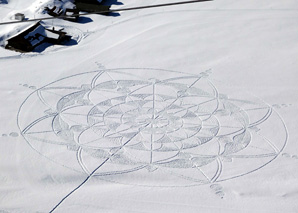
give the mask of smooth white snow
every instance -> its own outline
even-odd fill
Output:
[[[64,200],[54,212],[298,212],[298,145],[297,119],[298,93],[298,2],[294,0],[225,0],[215,0],[195,4],[122,12],[117,16],[106,16],[94,15],[83,18],[81,23],[57,20],[44,21],[44,25],[64,28],[78,44],[61,46],[50,46],[43,50],[24,54],[4,49],[5,40],[31,24],[0,25],[0,84],[1,94],[0,149],[0,212],[49,212],[69,193],[89,177],[86,183]],[[58,4],[63,8],[72,5],[71,1],[38,0],[8,0],[6,5],[0,2],[0,22],[11,21],[14,14],[23,12],[26,18],[49,17],[42,12],[44,7]],[[113,4],[112,8],[125,8],[164,3],[169,1],[131,1],[123,0],[121,4]]]

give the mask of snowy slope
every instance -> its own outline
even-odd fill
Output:
[[[216,0],[210,2],[151,9],[121,12],[118,16],[106,16],[94,15],[82,19],[87,23],[76,23],[63,20],[44,21],[44,25],[63,27],[76,41],[65,46],[52,46],[24,54],[3,49],[5,39],[26,26],[21,24],[0,26],[0,85],[1,89],[0,154],[0,212],[65,212],[298,212],[298,182],[297,109],[298,103],[297,69],[298,65],[298,4],[296,0],[249,0]],[[0,4],[0,22],[10,21],[14,13],[21,12],[29,18],[48,17],[41,10],[45,6],[63,2],[51,0],[10,0]],[[169,1],[124,1],[113,2],[112,8],[123,8],[164,3]]]

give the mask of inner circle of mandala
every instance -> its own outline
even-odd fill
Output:
[[[71,76],[52,83],[35,91],[28,97],[20,108],[19,119],[19,124],[22,134],[31,147],[44,156],[53,161],[71,169],[109,181],[140,185],[176,186],[195,185],[221,181],[245,175],[261,168],[275,159],[282,150],[286,142],[275,144],[264,139],[256,139],[258,126],[266,121],[274,112],[270,107],[261,102],[233,99],[219,93],[217,89],[209,78],[210,72],[203,72],[197,75],[154,69],[122,69],[118,70],[103,70]],[[27,118],[23,115],[33,101],[41,112]],[[253,164],[241,169],[237,168],[242,164],[243,158],[246,162]],[[146,72],[147,78],[137,74],[139,72]],[[165,74],[160,78],[156,79],[159,73]],[[226,173],[225,166],[232,171]]]

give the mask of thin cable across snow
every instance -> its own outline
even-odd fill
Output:
[[[32,22],[44,20],[59,19],[61,19],[73,17],[86,16],[94,14],[103,14],[113,12],[119,12],[124,11],[137,10],[150,8],[161,7],[171,6],[184,4],[188,4],[201,2],[210,1],[214,1],[212,0],[194,0],[190,1],[186,1],[171,3],[161,4],[144,6],[128,8],[116,9],[103,11],[97,12],[93,12],[81,14],[67,15],[55,17],[38,18],[34,19],[25,20],[21,21],[17,21],[5,22],[0,23],[0,25],[4,25],[20,23]]]

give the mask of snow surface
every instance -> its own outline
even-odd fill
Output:
[[[117,16],[104,16],[94,15],[80,19],[80,23],[58,20],[44,21],[45,25],[64,28],[76,43],[37,49],[33,52],[24,54],[4,49],[5,40],[31,24],[0,25],[0,86],[1,90],[0,153],[0,212],[119,212],[298,212],[298,134],[297,129],[298,95],[298,2],[294,0],[216,0],[196,4],[122,12]],[[44,7],[60,3],[63,8],[73,4],[69,1],[39,0],[0,0],[0,22],[11,21],[15,13],[24,13],[26,18],[49,17],[43,11]],[[125,0],[120,2],[112,1],[112,9],[167,3],[166,0],[129,1]],[[63,202],[54,209],[65,196]]]

